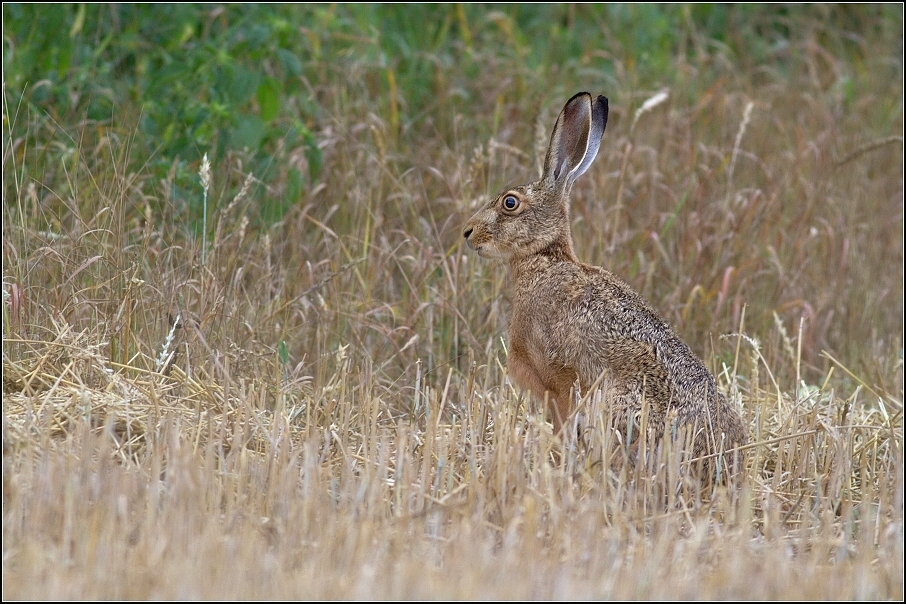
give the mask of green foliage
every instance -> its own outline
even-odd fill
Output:
[[[278,177],[287,196],[260,204],[263,222],[276,221],[318,180],[324,160],[315,132],[347,105],[342,95],[364,96],[375,114],[390,126],[390,145],[424,136],[423,127],[445,131],[465,107],[496,107],[472,127],[489,131],[498,128],[501,105],[536,105],[539,89],[566,95],[580,82],[615,90],[655,89],[691,75],[674,67],[679,56],[694,66],[699,91],[727,74],[727,65],[779,75],[799,68],[800,57],[789,51],[791,41],[807,27],[843,32],[823,37],[834,52],[853,56],[857,64],[865,50],[864,37],[902,28],[902,8],[894,5],[829,7],[819,6],[597,4],[557,5],[352,4],[348,5],[170,4],[3,4],[4,74],[8,102],[63,127],[108,124],[118,115],[140,115],[132,169],[149,169],[154,177],[174,183],[170,195],[187,205],[196,219],[200,203],[194,181],[198,161],[207,151],[216,167],[230,152],[242,155],[245,168],[266,184]],[[42,156],[48,144],[32,131],[29,147]],[[307,167],[284,167],[294,153],[305,158]],[[852,95],[852,82],[843,77],[840,85]]]
[[[205,152],[211,152],[216,166],[228,150],[248,153],[253,173],[268,174],[278,139],[289,146],[301,146],[309,160],[309,180],[316,179],[320,168],[320,151],[310,130],[317,110],[304,86],[301,57],[309,52],[280,10],[256,5],[221,7],[180,4],[139,4],[135,5],[4,5],[4,69],[12,102],[21,97],[37,112],[64,124],[106,122],[125,107],[136,106],[141,115],[139,141],[145,151],[134,156],[140,166],[153,157],[150,168],[161,177],[182,161],[196,162]],[[189,188],[194,168],[177,169],[175,181]],[[185,197],[197,204],[196,194]]]

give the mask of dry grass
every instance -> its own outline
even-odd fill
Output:
[[[184,598],[624,598],[903,599],[903,154],[902,80],[892,81],[883,61],[858,72],[852,99],[826,79],[836,66],[806,36],[798,49],[813,68],[788,79],[731,71],[704,92],[694,88],[696,66],[681,64],[691,83],[637,113],[660,89],[634,91],[629,76],[609,91],[612,115],[598,159],[572,193],[577,254],[622,276],[654,304],[709,364],[751,428],[748,475],[741,489],[700,493],[668,489],[682,460],[675,451],[653,451],[647,465],[628,466],[589,402],[583,439],[556,440],[538,410],[506,382],[503,334],[507,307],[502,268],[465,253],[459,228],[475,201],[533,167],[537,100],[526,94],[501,107],[492,64],[474,85],[489,90],[467,114],[406,132],[368,109],[367,97],[326,85],[314,91],[328,115],[317,135],[325,157],[321,181],[275,226],[254,220],[262,200],[281,196],[281,164],[270,175],[248,174],[238,152],[212,167],[207,249],[189,229],[172,185],[129,170],[135,129],[128,115],[111,128],[56,126],[16,113],[16,99],[5,98],[3,254],[3,599]],[[566,97],[543,98],[543,112],[556,112]],[[343,81],[368,83],[351,63]],[[27,150],[20,141],[37,137],[46,147]],[[506,116],[493,131],[495,108]]]

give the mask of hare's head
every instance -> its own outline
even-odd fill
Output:
[[[468,244],[482,256],[507,260],[535,254],[560,240],[570,242],[568,203],[568,194],[574,180],[587,170],[596,156],[608,117],[608,100],[602,96],[595,98],[584,92],[574,96],[566,103],[555,124],[540,180],[526,185],[509,188],[480,210],[467,223],[463,232]]]

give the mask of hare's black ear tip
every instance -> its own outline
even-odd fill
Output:
[[[597,107],[596,112],[603,117],[604,126],[606,127],[607,120],[609,113],[609,103],[607,97],[600,95],[595,99],[594,105],[598,106]]]
[[[573,95],[567,102],[567,104],[571,103],[577,99],[584,97],[592,98],[592,95],[588,92],[586,92],[582,91],[584,92],[579,92]]]

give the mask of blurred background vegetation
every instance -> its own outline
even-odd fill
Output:
[[[271,233],[276,246],[307,233],[339,238],[339,245],[307,243],[301,252],[284,245],[282,263],[296,267],[316,254],[332,258],[331,271],[353,260],[381,234],[397,244],[425,237],[420,223],[440,215],[437,244],[448,253],[459,241],[458,220],[466,218],[476,197],[527,176],[532,154],[516,157],[512,151],[544,145],[560,103],[580,89],[609,95],[612,109],[601,172],[587,198],[614,203],[616,180],[625,185],[626,218],[578,204],[575,228],[582,259],[609,267],[647,295],[701,352],[716,334],[736,329],[743,304],[755,304],[749,323],[756,334],[771,329],[776,311],[795,337],[799,316],[809,316],[803,356],[818,365],[822,348],[857,356],[903,351],[890,337],[902,332],[902,178],[889,177],[902,162],[902,140],[866,161],[835,164],[860,146],[902,135],[903,17],[900,4],[789,5],[757,4],[414,4],[49,4],[3,5],[3,121],[5,217],[34,232],[69,232],[108,206],[117,186],[117,248],[142,239],[144,223],[158,224],[170,245],[214,236],[212,223],[204,224],[198,170],[206,153],[215,167],[213,199],[226,200],[240,192],[249,173],[256,179],[245,199],[249,233]],[[634,125],[634,111],[663,88],[670,91],[669,111]],[[422,285],[397,274],[404,287],[375,300],[399,311],[400,291],[419,290],[407,314],[430,297]],[[463,354],[447,324],[442,358]],[[478,342],[502,329],[496,318],[480,328]],[[412,170],[444,172],[439,180],[412,178]],[[742,123],[747,102],[754,104],[753,124]],[[337,281],[337,287],[359,287],[378,273],[355,282]],[[498,163],[481,161],[509,144]],[[282,321],[285,339],[303,339]],[[331,340],[337,344],[350,336],[337,327]],[[452,305],[476,306],[457,292]],[[95,254],[69,256],[75,267]],[[311,272],[309,288],[327,274]],[[326,209],[310,220],[310,205]],[[281,291],[285,303],[301,291]]]
[[[898,4],[827,5],[613,4],[495,5],[455,4],[207,5],[187,4],[4,4],[4,87],[11,114],[63,128],[75,139],[87,126],[102,129],[112,124],[135,124],[130,169],[143,168],[162,178],[174,168],[177,189],[187,186],[197,173],[197,163],[206,151],[217,162],[229,151],[244,151],[254,174],[278,177],[274,164],[283,162],[295,150],[303,150],[308,169],[289,169],[287,205],[318,178],[323,161],[313,132],[329,112],[343,108],[342,101],[329,98],[337,85],[387,120],[402,142],[416,141],[428,130],[449,130],[456,115],[468,111],[472,129],[488,136],[501,126],[501,106],[534,102],[540,89],[552,100],[570,96],[577,85],[629,98],[636,92],[678,87],[692,97],[720,81],[751,90],[761,80],[781,77],[809,67],[790,42],[812,28],[828,56],[849,58],[849,71],[834,73],[826,84],[838,90],[843,110],[848,109],[868,58],[867,36],[889,39],[892,57],[902,53],[902,10]],[[44,154],[42,128],[32,128],[30,149]],[[265,219],[276,220],[284,208],[267,208]]]

